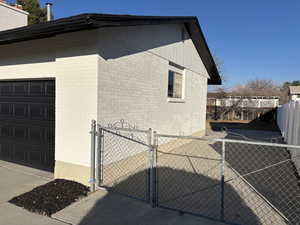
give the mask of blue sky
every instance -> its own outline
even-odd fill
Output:
[[[277,0],[241,0],[187,0],[183,1],[175,0],[94,0],[48,0],[54,4],[54,8],[55,18],[59,18],[86,12],[128,14],[151,15],[168,15],[197,16],[201,25],[211,51],[217,54],[220,59],[224,62],[224,74],[226,78],[226,86],[231,87],[237,84],[244,84],[248,79],[263,78],[272,79],[277,83],[300,79],[300,0],[294,0],[285,1]],[[42,0],[41,5],[48,1]]]

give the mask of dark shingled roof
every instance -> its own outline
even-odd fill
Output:
[[[222,82],[218,71],[203,34],[198,21],[197,17],[188,17],[166,16],[145,16],[123,15],[99,14],[83,14],[75,16],[59,19],[47,22],[23,27],[0,32],[0,45],[36,39],[51,37],[59,34],[84,30],[108,27],[131,26],[165,24],[184,24],[186,27],[197,50],[211,78],[208,82],[208,84],[221,84]]]

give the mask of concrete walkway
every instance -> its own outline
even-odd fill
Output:
[[[150,205],[138,200],[133,199],[116,194],[109,193],[104,190],[98,190],[97,192],[92,194],[88,197],[53,215],[52,217],[74,225],[148,225],[202,225],[220,225],[225,224],[185,214],[181,215],[177,212],[160,208],[151,208]]]
[[[42,185],[48,182],[52,179],[52,174],[47,172],[42,171],[27,167],[22,166],[12,163],[5,162],[0,160],[0,225],[62,225],[66,224],[55,219],[40,215],[31,213],[21,208],[8,203],[9,200],[14,197],[31,190],[35,187]]]
[[[107,191],[100,190],[77,202],[50,217],[45,216],[32,213],[26,210],[8,203],[9,199],[31,190],[35,187],[46,183],[53,179],[53,175],[50,173],[6,162],[0,160],[0,225],[64,225],[68,224],[75,225],[81,225],[85,224],[92,225],[142,225],[190,225],[194,224],[201,225],[222,225],[219,223],[201,218],[188,215],[180,215],[176,212],[157,208],[153,209],[147,204],[143,202],[118,195],[105,192]]]
[[[0,204],[7,201],[16,196],[31,190],[35,187],[46,183],[51,180],[53,175],[50,173],[43,171],[27,167],[16,164],[3,161],[0,160],[0,177],[1,175],[0,184]]]

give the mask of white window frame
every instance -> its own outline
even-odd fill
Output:
[[[185,98],[186,82],[186,70],[182,67],[173,63],[170,63],[169,66],[167,76],[168,83],[169,81],[169,71],[173,71],[174,72],[182,75],[182,83],[181,98],[168,97],[168,85],[167,88],[167,101],[170,102],[179,103],[183,103],[185,102]]]

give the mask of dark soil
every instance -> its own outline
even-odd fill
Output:
[[[59,211],[68,206],[79,199],[87,195],[89,191],[89,188],[79,183],[67,180],[61,179],[57,179],[44,185],[37,187],[30,191],[19,196],[12,198],[9,202],[13,204],[26,209],[33,212],[49,216]]]

